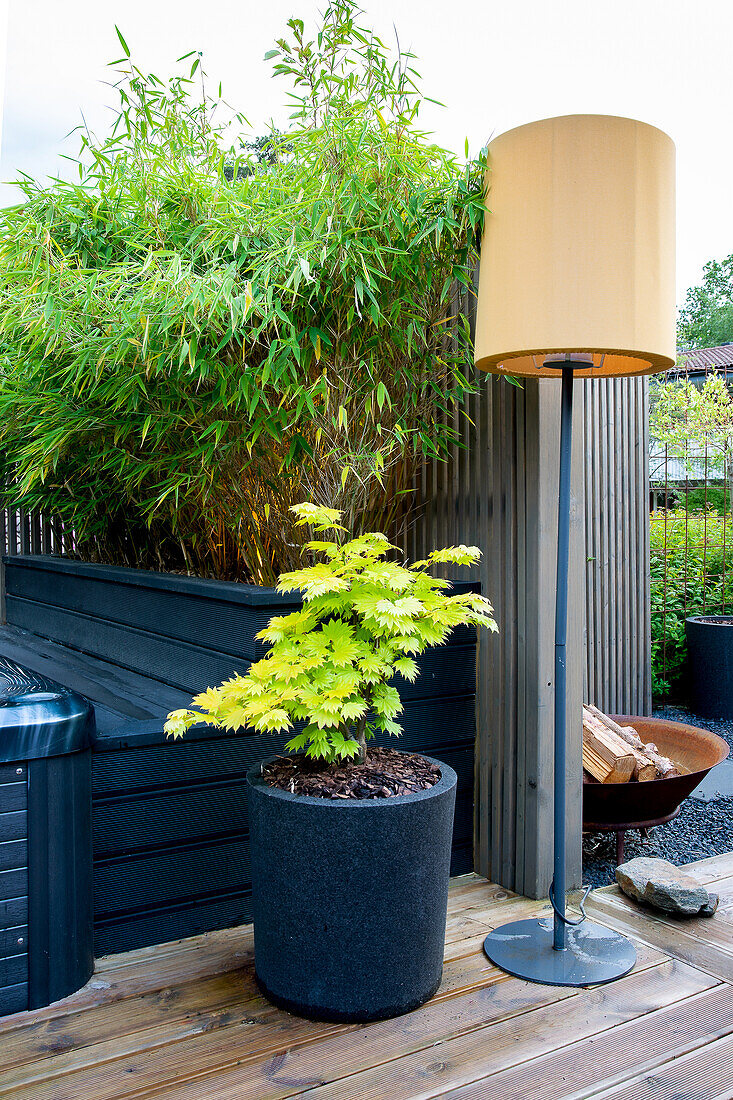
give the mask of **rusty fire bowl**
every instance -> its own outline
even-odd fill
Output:
[[[729,747],[725,740],[710,731],[686,724],[659,718],[615,715],[613,719],[621,725],[631,725],[636,729],[643,741],[655,743],[660,753],[686,768],[686,774],[670,778],[638,783],[603,784],[585,781],[583,785],[583,821],[602,826],[622,826],[626,824],[655,821],[671,816],[711,769],[729,755]]]

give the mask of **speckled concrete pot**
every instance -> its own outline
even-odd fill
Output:
[[[457,777],[453,769],[436,760],[442,777],[432,788],[413,794],[370,800],[333,800],[297,795],[269,787],[261,778],[261,764],[250,770],[247,776],[252,870],[256,977],[262,991],[276,1004],[298,1014],[323,1020],[357,1022],[387,1018],[408,1012],[432,997],[441,982],[453,820]]]

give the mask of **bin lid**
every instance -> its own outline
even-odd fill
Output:
[[[83,697],[58,683],[0,656],[0,764],[61,756],[83,750],[91,746],[95,725],[93,706]]]

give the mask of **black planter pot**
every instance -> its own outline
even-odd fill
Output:
[[[373,800],[332,800],[291,794],[268,786],[261,777],[261,764],[250,770],[247,777],[249,806],[256,978],[267,998],[290,1011],[313,1018],[334,1021],[361,1022],[398,1016],[417,1007],[436,993],[442,973],[453,818],[457,778],[454,770],[437,760],[443,776],[432,788],[413,794]]]
[[[701,616],[686,618],[690,707],[694,714],[709,718],[733,718],[733,616]]]

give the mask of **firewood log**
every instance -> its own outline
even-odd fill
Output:
[[[596,780],[602,783],[605,783],[613,770],[613,765],[604,759],[592,748],[584,738],[582,755],[583,769]]]
[[[636,730],[629,726],[622,727],[592,705],[583,707],[584,720],[608,730],[627,743],[635,759],[634,778],[638,781],[646,782],[657,778],[657,771],[654,763],[644,750],[644,746]]]
[[[622,727],[590,703],[583,707],[585,713],[601,722],[611,731],[627,742],[637,753],[641,753],[644,758],[654,766],[655,776],[648,775],[648,778],[668,778],[678,775],[679,771],[670,759],[661,755],[658,751],[657,746],[650,742],[645,744],[635,729],[630,726]]]
[[[619,738],[627,747],[627,751],[631,752],[634,757],[634,765],[633,778],[638,781],[643,782],[654,780],[657,776],[655,765],[649,756],[644,753],[642,744],[635,730],[631,727],[618,727],[618,735],[590,711],[584,710],[584,721],[597,729],[604,730]]]
[[[635,758],[627,743],[595,720],[591,722],[584,718],[583,725],[583,767],[602,783],[617,783],[628,782],[634,774]]]
[[[635,729],[630,726],[621,727],[621,735],[629,744],[636,761],[634,773],[634,778],[640,782],[652,781],[657,777],[657,771],[654,762],[643,750],[641,739]]]

